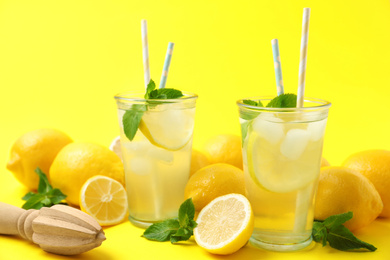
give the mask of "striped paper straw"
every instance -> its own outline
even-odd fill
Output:
[[[170,42],[169,41],[164,64],[164,65],[161,77],[160,82],[159,88],[165,88],[166,83],[169,70],[172,54],[173,53],[174,43]]]
[[[149,57],[148,45],[147,26],[147,21],[145,20],[141,20],[141,25],[142,41],[143,61],[144,70],[144,74],[145,88],[146,88],[150,81],[150,76]]]
[[[279,50],[278,39],[275,39],[271,40],[273,54],[274,66],[276,81],[277,91],[277,95],[280,95],[284,93],[284,89],[282,75],[281,64]]]
[[[310,12],[310,8],[304,8],[303,16],[302,29],[301,45],[300,54],[299,75],[298,91],[297,100],[297,107],[303,107],[304,103],[305,80],[306,70],[307,51],[308,41],[309,28]]]

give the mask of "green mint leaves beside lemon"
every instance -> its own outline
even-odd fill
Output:
[[[48,180],[46,175],[42,172],[40,168],[36,168],[35,172],[39,175],[39,183],[37,193],[31,192],[27,193],[22,199],[26,201],[22,208],[27,210],[28,209],[39,209],[43,207],[49,207],[62,202],[67,196],[58,189],[52,187]]]
[[[181,241],[185,241],[189,239],[193,234],[193,229],[198,225],[194,220],[195,212],[195,208],[191,198],[190,198],[185,201],[181,204],[178,214],[178,218],[170,219],[160,222],[154,224],[147,228],[143,234],[146,239],[151,240],[163,242],[166,241],[171,241],[171,243],[175,243]]]
[[[131,141],[133,140],[137,131],[142,118],[143,113],[148,110],[148,105],[139,104],[131,105],[131,109],[127,110],[124,115],[122,120],[125,136]],[[147,86],[146,92],[143,98],[147,100],[176,99],[182,97],[183,95],[181,91],[175,89],[169,88],[156,89],[155,81],[151,80]],[[155,105],[159,102],[154,101],[153,103],[149,101],[150,105]]]
[[[344,223],[349,220],[353,218],[353,213],[351,212],[335,215],[329,217],[323,221],[314,221],[312,233],[314,241],[320,243],[325,247],[328,242],[331,247],[340,250],[345,251],[357,249],[366,249],[370,251],[375,251],[377,248],[372,245],[362,241],[355,237],[352,232],[347,229],[343,224]]]

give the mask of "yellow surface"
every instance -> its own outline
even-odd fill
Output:
[[[211,136],[222,133],[240,134],[236,101],[240,98],[259,95],[276,94],[270,39],[278,37],[286,92],[297,92],[302,7],[312,7],[311,13],[306,85],[306,95],[329,100],[333,103],[330,111],[324,146],[324,155],[332,165],[339,165],[349,154],[366,149],[390,149],[390,121],[389,114],[390,78],[388,70],[390,63],[390,2],[386,0],[306,1],[302,0],[290,1],[265,0],[239,1],[206,0],[192,1],[69,0],[65,1],[41,0],[0,0],[0,167],[0,201],[21,206],[20,197],[26,192],[5,167],[11,145],[22,133],[44,127],[55,127],[65,132],[76,141],[93,141],[108,146],[113,138],[119,134],[114,93],[130,90],[143,91],[143,75],[140,33],[140,20],[144,18],[148,20],[151,71],[153,79],[159,82],[168,41],[174,42],[175,46],[167,85],[199,94],[197,109],[194,145],[197,149]],[[152,243],[140,237],[142,230],[126,223],[106,229],[107,239],[100,248],[74,258],[85,259],[199,258],[220,259],[203,251],[192,241],[186,245],[173,246],[168,243]],[[273,253],[248,247],[225,259],[386,259],[390,257],[390,220],[380,219],[355,234],[379,248],[376,253],[345,253],[317,245],[310,250],[298,253]],[[55,257],[43,252],[38,248],[17,238],[0,236],[0,259],[47,259]]]

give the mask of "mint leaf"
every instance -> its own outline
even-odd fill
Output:
[[[247,121],[242,123],[241,124],[241,132],[242,142],[242,146],[244,146],[244,144],[249,128],[250,124],[251,126],[251,121]]]
[[[146,92],[144,96],[145,99],[149,99],[150,98],[150,94],[156,87],[155,82],[151,79],[148,84],[147,87]]]
[[[58,204],[68,196],[62,193],[59,189],[54,189],[50,184],[46,175],[39,169],[41,168],[36,168],[35,172],[39,175],[39,183],[37,193],[32,192],[28,192],[22,199],[26,201],[21,208],[28,209],[39,209],[43,207],[49,207],[53,205]]]
[[[182,203],[179,209],[178,218],[179,222],[182,227],[186,227],[189,226],[190,222],[190,220],[193,220],[195,215],[195,208],[191,198],[188,199]]]
[[[326,228],[331,229],[334,227],[340,226],[342,224],[351,219],[352,219],[353,215],[353,212],[350,211],[350,212],[334,215],[327,218],[323,221],[323,225],[324,224]]]
[[[352,232],[348,230],[345,226],[341,225],[340,226],[334,227],[329,233],[327,237],[330,246],[334,248],[339,250],[346,251],[356,249],[366,249],[370,251],[376,251],[376,247],[368,243],[362,241],[355,237]]]
[[[28,193],[23,196],[25,197],[22,197],[22,201],[23,200],[27,201],[28,200],[37,193],[32,192],[28,192]]]
[[[296,107],[297,97],[295,94],[286,93],[288,94],[282,94],[276,97],[269,102],[266,107],[281,108],[291,108]]]
[[[171,239],[171,243],[175,243],[181,241],[185,241],[189,239],[193,234],[194,233],[185,228],[181,227],[182,228],[179,228],[177,232],[171,236],[170,241]]]
[[[60,204],[61,201],[66,200],[64,199],[68,196],[64,194],[59,189],[55,188],[48,192],[47,195],[50,200],[52,204],[52,205],[59,204]]]
[[[149,99],[174,99],[182,97],[183,95],[181,91],[174,89],[166,88],[162,88],[164,89],[157,89],[153,90],[150,94]]]
[[[40,168],[36,168],[35,171],[35,173],[37,173],[39,177],[39,181],[38,190],[37,188],[38,193],[43,194],[48,192],[53,189],[49,182],[47,177],[46,176],[41,170]]]
[[[195,208],[191,197],[181,204],[178,215],[178,219],[169,219],[162,222],[155,223],[145,230],[142,236],[150,240],[158,241],[162,242],[171,240],[171,243],[175,243],[181,241],[185,241],[189,239],[193,234],[193,229],[198,225],[193,219],[195,215]]]
[[[257,102],[252,100],[243,100],[243,103],[248,105],[260,107],[264,107],[261,101],[259,99]]]
[[[137,104],[133,105],[132,105],[131,109],[126,111],[124,115],[123,116],[122,121],[124,132],[127,138],[131,141],[133,140],[138,129],[143,114],[147,109],[146,105]]]
[[[323,246],[326,246],[327,242],[327,230],[325,226],[322,222],[317,222],[316,220],[313,224],[313,228],[312,233],[313,239],[315,242],[322,243]]]
[[[353,213],[351,212],[335,215],[329,217],[323,221],[315,221],[313,224],[313,229],[312,233],[314,242],[322,242],[324,247],[328,242],[330,246],[334,248],[339,250],[346,251],[357,249],[366,249],[370,251],[374,251],[378,248],[370,244],[360,240],[354,236],[352,232],[347,229],[343,224],[344,223],[353,217]]]
[[[27,210],[30,209],[39,209],[43,207],[44,206],[42,202],[41,201],[45,199],[44,195],[40,194],[37,193],[32,196],[23,204],[22,208]]]
[[[169,241],[172,234],[176,233],[180,227],[179,221],[175,219],[169,219],[162,222],[155,223],[148,227],[143,234],[143,238],[144,237],[150,240],[160,241],[161,242],[165,241]]]

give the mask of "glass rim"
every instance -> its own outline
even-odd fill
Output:
[[[170,103],[178,103],[190,100],[196,100],[198,97],[198,95],[190,92],[182,91],[183,95],[184,96],[176,99],[147,99],[143,98],[143,97],[145,93],[141,93],[137,91],[125,91],[127,92],[122,92],[115,95],[114,98],[116,101],[139,102],[147,102],[154,101]]]
[[[284,112],[303,111],[307,111],[319,109],[326,109],[330,107],[331,107],[332,103],[326,100],[316,98],[306,97],[304,99],[304,103],[311,103],[320,104],[318,105],[307,107],[302,107],[282,108],[266,107],[262,107],[254,106],[246,104],[243,103],[243,100],[252,100],[269,101],[276,97],[274,96],[256,96],[254,97],[250,97],[237,100],[236,103],[239,107],[243,107],[248,109],[255,110],[269,111],[276,112]]]

